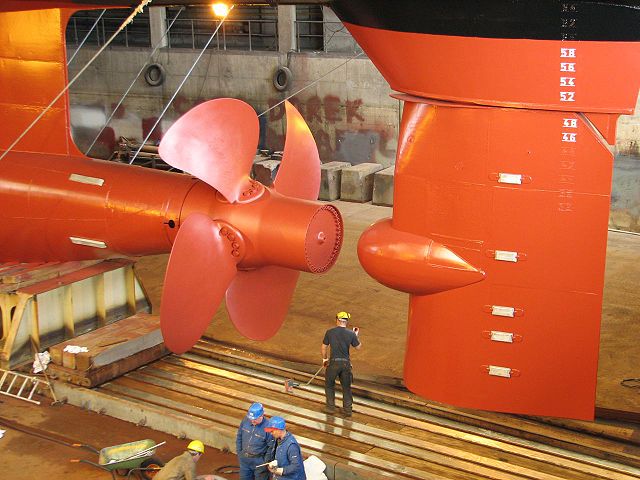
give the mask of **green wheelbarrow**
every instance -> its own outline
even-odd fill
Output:
[[[152,479],[160,468],[165,464],[154,456],[156,448],[164,444],[165,442],[157,444],[152,440],[148,439],[107,447],[98,450],[88,445],[78,444],[74,444],[74,446],[86,449],[98,454],[98,463],[82,459],[74,459],[70,462],[77,463],[86,463],[107,471],[111,473],[113,479],[115,480],[117,475],[128,478],[139,474],[142,478],[148,480]]]

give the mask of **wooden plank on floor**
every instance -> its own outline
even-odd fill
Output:
[[[554,474],[567,469],[575,471],[575,478],[601,478],[605,479],[620,478],[633,478],[613,471],[533,450],[490,440],[486,443],[496,450],[493,459],[497,460],[511,455],[511,470],[520,468],[543,469]],[[254,395],[254,399],[273,406],[279,409],[319,421],[326,421],[327,415],[318,412],[323,400],[317,397],[315,402],[310,402],[306,399],[300,399],[285,395],[280,397],[284,402]],[[186,385],[194,384],[206,388],[207,383],[215,380],[204,376],[202,381],[195,379],[193,374],[185,375],[186,370],[178,368],[160,369],[156,368],[162,363],[171,362],[171,357],[144,370],[144,375],[156,375]],[[397,433],[374,428],[369,425],[360,427],[356,422],[351,422],[351,429],[355,432],[362,432],[372,438],[376,436],[382,441],[386,438],[406,443],[402,449],[406,450],[408,445],[416,445],[420,443],[417,430],[409,431],[410,435],[404,439]],[[441,435],[429,434],[425,433],[424,439],[438,438],[431,443],[422,443],[421,447],[428,450],[436,451],[453,457],[457,456],[454,450],[445,448],[441,444],[447,444]],[[465,442],[460,440],[452,447],[460,447],[460,443],[468,443],[472,435],[449,428],[447,433],[460,439],[464,438]],[[227,389],[217,384],[216,388],[229,397],[242,396],[243,392],[235,395],[231,389],[243,388],[229,384]],[[363,416],[369,424],[376,412],[372,409],[365,412]],[[392,423],[401,424],[407,421],[417,423],[413,420],[395,416]],[[477,453],[483,449],[476,444],[465,447]],[[515,460],[517,455],[527,459],[530,463]],[[538,461],[546,462],[547,466],[532,461],[530,454]],[[483,452],[494,452],[487,445]],[[444,428],[436,426],[436,430],[443,432]],[[529,472],[528,475],[532,478],[536,476]],[[377,414],[385,414],[378,410]],[[353,419],[359,418],[357,413]],[[483,463],[476,458],[477,463]]]
[[[400,425],[404,424],[414,426],[417,428],[428,428],[424,425],[429,425],[429,428],[437,428],[427,423],[414,420],[422,415],[418,412],[404,415],[413,415],[413,419],[408,419],[402,416],[394,416],[389,414],[393,411],[398,411],[402,409],[386,406],[386,411],[385,418],[392,420],[395,424]],[[197,369],[204,368],[198,366],[198,362],[192,363],[186,358],[194,358],[188,354],[183,356],[184,360],[173,357],[167,358],[166,361]],[[527,448],[532,448],[532,443],[526,440],[518,441],[517,437],[507,440],[508,437],[493,433],[493,438],[501,438],[508,443],[515,444],[519,444]],[[609,475],[616,475],[618,472],[624,474],[625,468],[614,465],[606,468],[610,471],[604,474],[602,478],[610,478]],[[595,468],[608,465],[606,461],[600,461],[596,459],[591,459],[591,465]],[[221,367],[222,363],[214,360],[201,359],[200,362],[204,362],[208,365],[217,365]],[[364,407],[360,407],[359,403],[367,401],[356,398],[354,408],[356,412],[361,411]],[[234,371],[244,371],[249,372],[250,370],[232,365],[227,367]],[[546,447],[540,444],[537,448],[541,451],[554,451],[553,447]],[[562,454],[567,458],[574,459],[579,456],[566,451]],[[366,414],[371,418],[375,418],[374,410],[370,411],[366,410]],[[483,431],[467,426],[467,433],[471,431]],[[570,432],[574,438],[574,442],[580,442],[580,439],[575,440],[575,432]],[[504,450],[509,451],[512,447],[506,446]],[[605,441],[606,446],[613,442]],[[592,440],[588,437],[585,437],[586,441]],[[253,375],[262,375],[257,372]],[[220,368],[221,373],[225,370]],[[311,389],[314,387],[306,387]],[[621,446],[614,443],[614,445]]]
[[[325,437],[324,432],[332,433],[326,423],[331,417],[321,413],[294,405],[275,401],[266,397],[247,396],[245,392],[224,388],[176,374],[172,374],[148,368],[141,372],[135,372],[128,375],[128,379],[134,379],[144,383],[149,383],[161,388],[160,392],[183,392],[198,398],[206,398],[220,404],[237,407],[239,401],[249,399],[263,403],[269,412],[287,416],[287,421],[293,422],[304,435],[319,441],[341,443],[341,438]],[[513,462],[505,462],[496,457],[488,458],[470,452],[458,445],[451,447],[428,441],[420,441],[415,438],[407,437],[350,421],[348,426],[340,427],[338,434],[350,429],[348,438],[358,442],[358,447],[368,445],[370,449],[375,446],[419,458],[427,459],[434,463],[453,465],[460,460],[466,464],[470,462],[476,465],[474,471],[486,464],[493,469],[505,472],[515,472],[527,478],[545,480],[554,480],[560,477],[537,471],[549,467],[539,463],[533,469]],[[584,475],[585,480],[594,477]],[[601,478],[611,479],[610,475]],[[213,387],[217,393],[210,392]],[[349,446],[341,444],[344,449]],[[240,417],[245,413],[241,410]],[[119,379],[118,384],[124,384]]]

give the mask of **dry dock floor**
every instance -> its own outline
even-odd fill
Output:
[[[392,208],[338,201],[333,203],[341,210],[345,224],[345,241],[337,264],[325,275],[302,274],[283,328],[271,339],[265,342],[251,341],[240,335],[230,322],[223,307],[219,309],[207,332],[209,336],[225,343],[237,345],[241,348],[273,355],[303,363],[317,364],[321,359],[320,346],[325,330],[331,326],[336,312],[346,310],[352,314],[352,324],[360,327],[363,348],[352,355],[355,375],[402,378],[407,322],[408,295],[380,285],[367,275],[358,262],[356,247],[361,232],[378,219],[391,216]],[[640,389],[620,386],[622,379],[640,377],[640,250],[640,235],[610,232],[608,242],[597,393],[597,406],[603,409],[629,411],[640,416]],[[150,297],[155,313],[159,313],[161,288],[168,255],[142,258],[136,268]]]
[[[361,232],[374,221],[391,215],[391,208],[343,202],[334,202],[342,212],[345,222],[345,243],[337,265],[326,275],[302,274],[285,324],[278,334],[267,342],[252,342],[238,334],[226,315],[224,308],[220,308],[206,335],[222,343],[303,364],[320,365],[320,345],[324,331],[331,326],[336,311],[345,310],[352,312],[353,324],[360,327],[364,348],[353,355],[356,375],[378,378],[387,383],[401,377],[405,343],[408,296],[382,286],[367,276],[360,266],[356,254],[356,244]],[[640,236],[609,232],[597,396],[597,406],[602,409],[627,411],[638,417],[640,413],[640,390],[622,387],[620,380],[640,376],[640,263]],[[172,436],[68,405],[57,407],[28,405],[23,402],[3,397],[0,401],[0,417],[48,434],[101,447],[147,438],[168,442],[158,454],[166,461],[179,453],[185,442]],[[69,458],[92,458],[92,454],[77,451],[61,444],[7,427],[0,426],[6,433],[0,441],[0,464],[6,478],[17,479],[35,478],[44,475],[48,478],[85,479],[110,478],[107,473],[84,464],[70,464]],[[153,304],[154,313],[158,313],[164,273],[168,255],[142,258],[135,267]],[[211,449],[198,467],[200,473],[212,473],[215,468],[236,463],[236,456]],[[224,474],[225,478],[233,480],[238,475]]]

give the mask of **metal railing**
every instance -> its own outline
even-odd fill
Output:
[[[227,19],[209,48],[221,50],[278,51],[278,24],[276,19]],[[333,53],[362,53],[362,49],[349,33],[340,21],[305,20],[295,20],[295,27],[297,52],[310,51]],[[219,19],[178,18],[167,36],[168,48],[201,49],[218,26]],[[112,44],[116,46],[131,47],[150,47],[149,17],[143,17],[128,25]],[[66,33],[68,45],[79,45],[95,20],[96,16],[76,14],[70,19]],[[122,19],[116,17],[100,18],[95,29],[88,37],[86,43],[92,45],[102,46],[113,32],[119,27]],[[171,20],[167,18],[167,28]]]
[[[228,50],[233,49],[253,51],[257,50],[276,51],[278,47],[278,41],[277,20],[255,20],[227,19],[223,24],[218,35],[210,47],[219,50]],[[167,37],[169,48],[189,48],[193,49],[202,48],[219,24],[219,20],[195,19],[178,19]]]
[[[362,50],[358,43],[353,38],[342,23],[338,21],[308,20],[295,20],[295,27],[297,51],[321,51],[329,53],[362,53]]]
[[[150,47],[150,34],[148,17],[141,17],[129,25],[126,26],[121,34],[112,42],[111,46],[138,47]],[[66,35],[67,45],[78,45],[89,31],[92,25],[95,20],[95,16],[76,14],[70,18],[66,31]],[[103,17],[99,21],[97,26],[87,39],[86,43],[90,45],[102,46],[114,32],[118,29],[124,18],[114,17]]]
[[[221,50],[245,50],[252,51],[257,50],[276,51],[278,46],[277,20],[226,19],[215,41],[211,44],[210,48]],[[202,48],[206,43],[219,24],[219,20],[178,18],[167,36],[168,48],[186,48],[195,49]],[[113,46],[136,47],[150,47],[150,31],[148,18],[141,18],[125,28],[112,44]],[[67,45],[78,45],[89,31],[96,17],[76,14],[71,18],[67,27]],[[102,46],[113,32],[121,25],[122,18],[100,18],[97,26],[87,39],[86,43],[90,45]],[[167,19],[168,26],[172,19]]]

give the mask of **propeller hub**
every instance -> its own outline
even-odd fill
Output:
[[[333,266],[339,254],[343,239],[343,222],[339,212],[333,205],[323,205],[314,214],[309,223],[305,240],[305,255],[306,261],[309,271],[316,273],[323,273]]]

